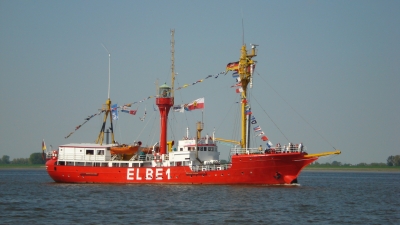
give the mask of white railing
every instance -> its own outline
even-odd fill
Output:
[[[86,161],[106,161],[106,157],[103,155],[62,155],[58,157],[60,161],[61,160],[69,160]]]
[[[268,150],[256,148],[232,148],[230,154],[231,152],[231,155],[256,154],[270,154],[289,153],[296,153],[301,152],[301,150],[297,148],[285,149],[283,148],[285,147],[273,147]],[[307,151],[306,150],[306,148],[304,145],[302,151]]]
[[[222,170],[226,170],[230,168],[231,166],[231,164],[215,164],[213,165],[194,165],[190,166],[191,170],[194,172],[209,171]]]

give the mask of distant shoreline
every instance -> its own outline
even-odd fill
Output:
[[[303,171],[307,171],[324,172],[393,172],[400,173],[400,167],[389,167],[385,168],[373,167],[367,167],[363,168],[357,167],[351,168],[347,167],[343,168],[339,167],[309,167],[311,166],[304,168]]]
[[[36,169],[46,169],[46,167],[43,163],[43,165],[13,165],[8,164],[6,165],[0,165],[0,170],[4,170],[19,169],[31,169],[29,170]]]

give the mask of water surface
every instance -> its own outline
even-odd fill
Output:
[[[8,169],[0,171],[0,224],[188,224],[349,224],[400,224],[400,173],[368,172],[329,172],[303,171],[298,180],[301,185],[295,186],[253,186],[241,185],[237,186],[221,185],[156,185],[136,184],[132,185],[96,184],[62,184],[53,182],[44,169]]]

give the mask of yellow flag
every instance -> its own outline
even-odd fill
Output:
[[[45,151],[46,149],[46,145],[44,139],[42,141],[42,151]]]

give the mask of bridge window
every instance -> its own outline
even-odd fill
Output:
[[[97,150],[97,155],[104,155],[104,150]]]
[[[86,155],[94,155],[94,150],[86,150]]]

